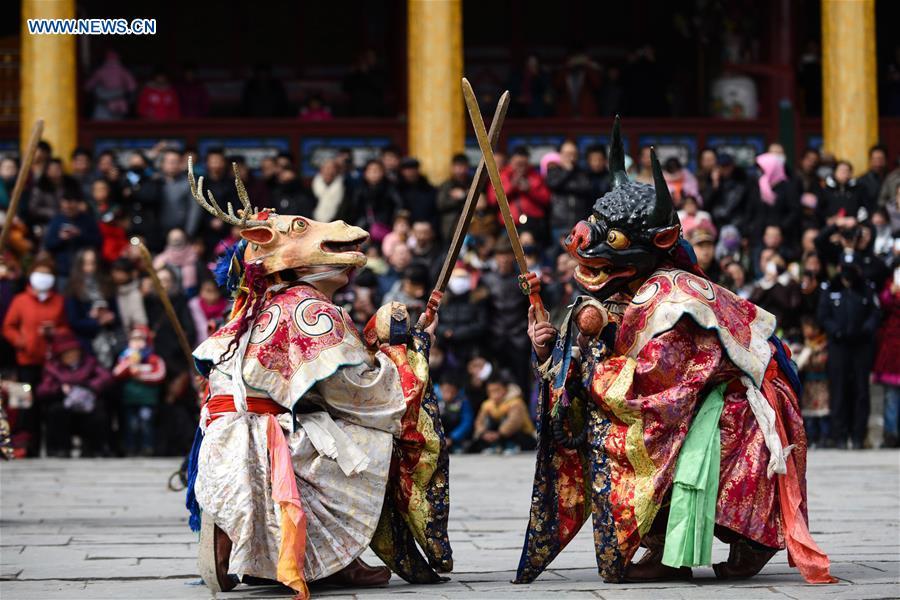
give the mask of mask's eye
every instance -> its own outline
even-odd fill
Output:
[[[629,247],[630,241],[624,233],[618,230],[610,230],[607,236],[607,244],[617,250],[623,250]]]
[[[590,224],[594,225],[597,224],[598,220],[596,216],[596,215],[591,214],[588,220]]]
[[[302,219],[296,219],[292,221],[292,229],[295,231],[300,232],[306,229],[307,225],[306,221]]]

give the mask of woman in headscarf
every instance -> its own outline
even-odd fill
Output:
[[[197,269],[199,257],[197,252],[193,246],[189,244],[185,232],[178,227],[168,232],[165,249],[153,259],[154,268],[159,269],[167,266],[176,272],[184,294],[189,298],[196,294],[198,282]]]
[[[761,246],[762,238],[766,227],[770,225],[778,225],[783,233],[786,240],[799,240],[798,227],[801,215],[801,209],[795,186],[790,185],[785,170],[783,156],[769,152],[758,156],[756,162],[760,172],[757,186],[751,186],[749,202],[748,235],[752,249],[757,249]]]
[[[106,54],[104,63],[95,71],[85,84],[85,89],[94,95],[94,109],[91,117],[96,120],[116,120],[124,118],[128,111],[128,98],[137,88],[137,84],[133,76],[121,63],[118,54],[110,49]]]

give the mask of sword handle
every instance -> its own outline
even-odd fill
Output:
[[[417,323],[417,328],[420,330],[425,330],[433,323],[440,305],[443,294],[440,290],[433,290],[427,303],[426,308],[420,317]]]
[[[535,318],[538,323],[548,321],[547,316],[547,312],[544,306],[541,298],[539,292],[533,292],[529,294],[529,301],[535,312]]]

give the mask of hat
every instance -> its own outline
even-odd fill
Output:
[[[690,233],[688,241],[692,246],[703,243],[715,243],[715,235],[708,229],[701,225],[694,228]]]
[[[413,169],[417,169],[420,167],[420,163],[417,158],[411,157],[405,157],[400,161],[399,166],[400,169],[405,169],[409,168]]]
[[[497,241],[494,248],[494,254],[512,254],[513,250],[512,245],[508,237],[504,235],[500,237]]]
[[[71,332],[65,332],[60,335],[56,336],[51,347],[53,355],[58,356],[70,350],[76,349],[81,350],[82,348],[78,339]]]

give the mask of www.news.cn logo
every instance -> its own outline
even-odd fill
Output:
[[[126,19],[27,19],[27,27],[29,34],[40,35],[156,35],[156,19],[135,18],[130,20]]]

